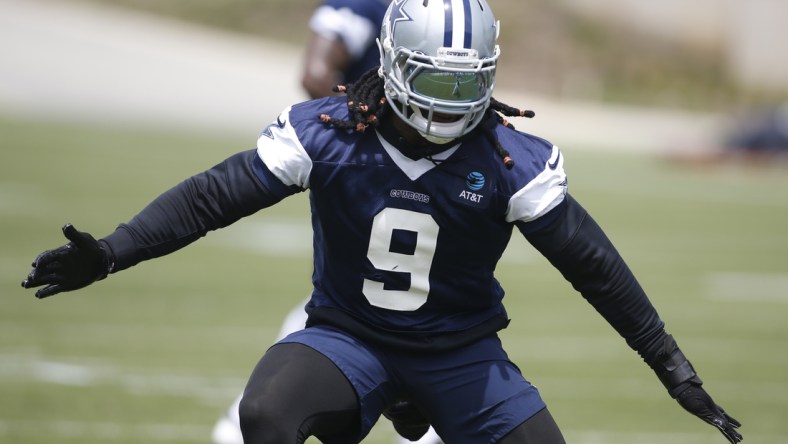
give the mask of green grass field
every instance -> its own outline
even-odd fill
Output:
[[[254,144],[255,134],[225,137],[100,128],[12,120],[0,118],[0,279],[3,297],[0,312],[0,442],[32,444],[153,443],[208,443],[211,426],[240,390],[257,359],[273,339],[286,312],[310,290],[310,232],[305,194],[299,195],[170,256],[142,264],[81,291],[41,301],[19,286],[36,254],[64,242],[59,228],[67,222],[101,237],[174,183]],[[712,167],[699,169],[677,167],[649,157],[595,152],[564,147],[571,191],[600,222],[626,258],[715,399],[744,424],[742,431],[748,443],[775,444],[788,443],[788,169],[783,168]],[[597,314],[525,241],[516,237],[498,270],[513,323],[502,335],[512,358],[539,388],[571,444],[630,444],[634,443],[721,444],[726,440],[715,430],[683,411],[666,393],[652,373]],[[366,442],[375,444],[392,443],[392,428],[383,420]]]

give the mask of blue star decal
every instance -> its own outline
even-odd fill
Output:
[[[392,37],[395,33],[395,28],[397,23],[401,21],[412,21],[412,19],[403,9],[408,0],[394,0],[394,5],[391,12],[389,19],[389,24],[390,30]]]

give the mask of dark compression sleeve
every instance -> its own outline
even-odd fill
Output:
[[[177,250],[204,236],[207,232],[227,226],[246,216],[277,202],[287,195],[300,191],[286,188],[283,184],[270,181],[266,187],[255,173],[265,168],[253,149],[236,154],[208,170],[187,179],[159,196],[127,223],[119,225],[117,229],[102,240],[111,250],[115,263],[112,272],[123,270],[145,260],[165,255]]]
[[[662,321],[633,274],[604,232],[579,203],[568,194],[565,202],[553,211],[560,212],[549,225],[533,233],[526,224],[518,226],[530,243],[553,264],[572,285],[617,331],[647,362],[653,362],[666,335]]]

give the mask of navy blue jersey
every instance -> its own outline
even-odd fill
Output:
[[[359,79],[363,73],[378,65],[380,61],[380,55],[376,42],[386,10],[390,2],[386,0],[325,0],[322,5],[318,7],[310,20],[310,27],[315,33],[333,38],[341,39],[350,56],[351,62],[345,69],[343,83],[352,83]]]
[[[501,302],[505,293],[494,276],[495,267],[506,247],[515,223],[535,223],[564,200],[567,184],[561,152],[547,141],[498,125],[498,137],[516,163],[512,170],[507,170],[488,140],[476,131],[451,148],[429,159],[411,160],[371,129],[363,134],[334,129],[316,119],[323,112],[339,118],[347,115],[346,98],[335,97],[306,102],[287,109],[260,135],[257,152],[263,166],[255,170],[266,188],[281,190],[279,198],[300,189],[309,189],[314,233],[314,293],[309,307],[331,307],[384,331],[438,334],[468,329],[506,312]]]
[[[308,305],[309,325],[327,324],[351,332],[361,338],[391,346],[427,351],[457,347],[503,329],[509,321],[502,304],[503,292],[494,275],[496,264],[506,247],[513,225],[649,363],[656,359],[665,327],[626,263],[600,227],[577,201],[567,194],[562,152],[546,141],[494,124],[494,132],[516,162],[512,171],[507,170],[481,130],[476,130],[448,149],[429,158],[410,159],[371,129],[363,134],[332,128],[317,119],[321,113],[347,118],[346,98],[334,97],[302,103],[286,110],[259,137],[257,149],[241,152],[165,191],[129,221],[101,240],[111,257],[113,273],[177,250],[206,235],[302,190],[310,190],[314,233],[314,293]]]

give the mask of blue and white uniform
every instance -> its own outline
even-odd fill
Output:
[[[338,134],[315,119],[321,112],[336,115],[347,113],[346,98],[328,98],[296,105],[284,111],[259,137],[257,152],[259,158],[255,172],[264,184],[274,190],[280,182],[282,197],[296,190],[310,189],[315,248],[314,289],[310,310],[337,310],[379,330],[425,336],[466,330],[497,317],[507,317],[501,301],[505,293],[494,276],[495,266],[507,246],[514,223],[535,224],[563,201],[566,191],[566,177],[560,150],[544,140],[498,126],[500,143],[513,148],[514,170],[507,170],[486,139],[478,132],[430,159],[411,160],[375,132]]]
[[[535,231],[565,199],[567,183],[560,151],[545,140],[497,126],[499,141],[509,147],[516,166],[509,172],[481,131],[464,138],[455,145],[429,158],[410,159],[377,132],[344,133],[327,127],[314,118],[321,113],[341,116],[347,112],[346,98],[329,98],[299,104],[284,111],[259,137],[254,170],[261,182],[278,198],[309,189],[314,233],[314,291],[307,307],[311,328],[290,335],[283,342],[301,342],[325,354],[346,374],[356,390],[361,405],[363,430],[371,428],[383,407],[394,398],[405,395],[422,405],[430,405],[431,423],[448,442],[488,440],[490,428],[497,439],[545,406],[536,390],[507,358],[495,333],[509,322],[502,301],[504,292],[494,275],[495,266],[507,246],[515,223]],[[448,383],[441,368],[457,366],[453,381],[462,381],[462,390]],[[486,393],[488,397],[470,403],[466,397],[474,393]],[[376,356],[387,349],[386,365]],[[496,411],[494,415],[478,415],[479,410]],[[431,352],[428,361],[421,352]]]
[[[507,356],[496,334],[510,322],[502,302],[505,293],[494,276],[495,266],[506,248],[514,226],[540,251],[648,363],[653,344],[665,335],[664,325],[628,267],[598,225],[568,193],[563,154],[548,141],[501,126],[493,118],[483,121],[515,160],[514,168],[508,171],[480,127],[432,156],[408,157],[406,147],[383,128],[361,134],[329,127],[317,118],[321,113],[347,119],[346,98],[332,97],[293,105],[262,131],[255,150],[244,151],[166,191],[130,221],[102,240],[115,258],[113,273],[181,248],[206,234],[301,191],[309,191],[314,235],[314,291],[308,305],[308,327],[279,341],[307,345],[329,359],[351,383],[360,409],[361,427],[323,440],[328,443],[360,443],[388,405],[403,397],[417,403],[446,443],[493,444],[546,407],[539,394]]]

